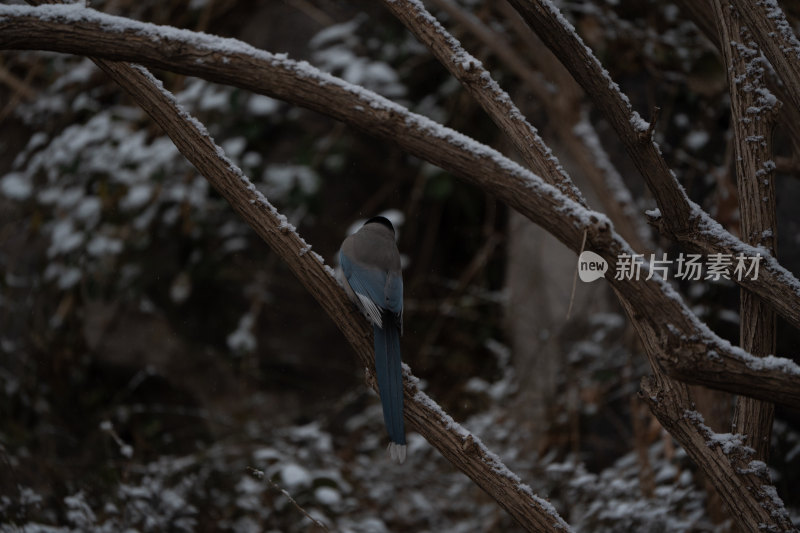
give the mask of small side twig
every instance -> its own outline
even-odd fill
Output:
[[[251,467],[247,467],[248,473],[255,479],[266,482],[267,484],[287,497],[291,504],[314,524],[325,531],[330,531],[326,525],[313,517],[293,498],[289,492],[278,485],[261,470]]]
[[[652,142],[653,136],[658,119],[660,118],[661,108],[655,105],[652,111],[651,118],[647,129],[640,134],[640,139],[644,142]]]

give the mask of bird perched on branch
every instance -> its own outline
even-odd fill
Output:
[[[382,215],[368,219],[359,230],[345,239],[340,249],[339,257],[344,287],[350,298],[364,313],[373,325],[375,362],[376,373],[385,424],[390,440],[388,448],[391,458],[399,463],[404,463],[406,456],[406,444],[403,415],[403,388],[401,362],[400,337],[402,333],[403,303],[403,287],[400,256],[395,240],[395,231],[391,222]]]

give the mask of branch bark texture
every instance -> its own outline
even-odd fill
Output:
[[[768,531],[796,531],[771,481],[766,464],[755,456],[752,449],[744,445],[741,435],[725,434],[716,434],[705,424],[701,414],[687,406],[688,391],[685,385],[665,382],[656,375],[643,381],[640,395],[647,403],[661,424],[681,445],[692,459],[710,479],[722,498],[727,504],[736,524],[751,532]]]
[[[352,345],[363,367],[371,370],[374,364],[371,329],[351,304],[335,279],[334,273],[300,236],[287,221],[224,154],[201,124],[181,109],[175,100],[144,67],[92,57],[93,61],[132,97],[171,138],[179,150],[209,181],[234,209],[281,258],[304,286],[315,298]],[[536,495],[475,437],[461,427],[418,387],[418,381],[405,367],[404,378],[405,414],[411,428],[419,432],[452,463],[459,468],[503,507],[526,529],[532,531],[566,531],[571,530],[550,503]],[[373,378],[370,385],[378,389]]]
[[[743,23],[754,36],[764,54],[782,79],[787,103],[800,111],[800,42],[795,34],[776,0],[730,0],[730,4],[735,7]]]
[[[679,6],[721,53],[719,32],[718,34],[717,27],[714,2],[710,1],[682,0],[675,0]],[[777,118],[790,135],[796,150],[800,151],[800,108],[793,105],[786,105]],[[780,80],[773,66],[771,64],[766,80],[767,88],[783,102],[791,103],[792,99],[787,91],[794,90],[796,86],[789,88]]]
[[[273,206],[255,188],[246,176],[227,159],[202,126],[179,107],[174,99],[147,70],[139,66],[95,59],[96,64],[122,87],[167,133],[181,152],[209,181],[234,209],[281,258],[344,334],[357,353],[361,365],[369,369],[374,367],[371,329],[351,304],[336,281],[332,271]],[[536,495],[475,437],[461,427],[418,387],[418,382],[406,367],[404,372],[405,412],[410,426],[422,435],[455,466],[460,469],[503,507],[522,525],[530,531],[562,531],[570,529],[550,503]]]
[[[742,239],[749,244],[761,247],[776,256],[777,228],[774,177],[775,164],[772,160],[772,134],[778,102],[764,83],[767,65],[748,28],[742,26],[738,10],[726,2],[713,0],[720,37],[721,48],[727,72],[731,97],[731,121],[735,142],[735,164],[738,187]],[[742,289],[740,305],[740,346],[756,356],[765,356],[776,352],[776,314],[758,295]],[[774,404],[744,397],[738,397],[733,420],[733,430],[744,435],[744,442],[755,450],[757,458],[764,461],[768,459],[774,410]]]

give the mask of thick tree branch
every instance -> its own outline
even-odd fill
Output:
[[[752,449],[744,445],[740,435],[716,434],[704,423],[701,413],[687,407],[689,398],[688,391],[684,385],[665,382],[655,376],[643,379],[640,397],[645,400],[661,424],[682,446],[695,463],[700,466],[728,506],[737,524],[752,532],[765,531],[796,531],[771,481],[766,464],[755,457]]]
[[[772,137],[777,101],[765,85],[766,62],[747,28],[742,26],[735,8],[719,0],[713,0],[723,57],[727,72],[731,97],[731,122],[734,133],[736,172],[738,186],[742,239],[750,244],[762,247],[775,256],[777,241],[777,228],[774,177],[775,166],[772,160]],[[740,346],[756,356],[765,356],[776,352],[776,313],[757,296],[746,290],[742,290],[740,308]],[[755,450],[755,457],[763,461],[768,459],[774,407],[771,403],[738,397],[733,422],[733,431],[743,434],[745,444]]]
[[[678,185],[668,166],[661,155],[657,145],[653,142],[649,124],[633,109],[630,102],[590,50],[577,35],[572,27],[555,7],[548,0],[509,0],[510,3],[565,66],[610,122],[626,147],[638,170],[647,182],[663,213],[677,224],[684,224],[690,216],[691,208],[684,192]]]
[[[691,202],[665,161],[658,146],[652,139],[650,124],[642,119],[590,49],[584,44],[572,26],[548,0],[509,0],[531,27],[567,68],[606,117],[622,141],[657,202],[661,215],[655,223],[661,232],[679,242],[708,254],[747,255],[756,250],[725,230],[697,205]],[[745,288],[759,295],[796,328],[800,329],[800,282],[771,256],[766,256],[758,280],[747,278],[734,280]]]
[[[366,322],[350,303],[335,279],[334,273],[284,218],[225,155],[200,124],[179,107],[176,101],[144,67],[95,59],[96,64],[121,86],[167,133],[182,153],[286,264],[344,334],[356,352],[362,365],[372,370],[374,364],[371,331]],[[536,495],[475,437],[456,423],[417,386],[417,381],[406,368],[404,381],[406,414],[410,426],[421,434],[450,461],[490,495],[527,529],[538,531],[569,530],[568,526],[549,503]]]
[[[644,343],[655,375],[643,383],[643,395],[660,421],[687,451],[713,483],[740,523],[752,531],[768,528],[781,531],[794,531],[788,515],[770,483],[766,465],[759,461],[752,461],[754,452],[739,440],[725,439],[716,446],[717,436],[697,418],[687,386],[664,377],[658,367],[659,363],[666,367],[671,376],[687,381],[692,379],[682,372],[698,371],[710,361],[706,356],[686,365],[682,371],[670,366],[661,353],[671,351],[658,344],[658,328],[648,321],[639,319],[640,308],[621,296],[621,301]],[[652,125],[642,124],[627,100],[568,23],[548,1],[509,0],[572,72],[576,79],[607,114],[657,199],[671,232],[715,237],[714,242],[724,240],[731,244],[735,240],[690,201],[669,170],[652,138]],[[683,363],[690,359],[685,352],[680,355]],[[681,204],[671,204],[676,194]],[[644,164],[648,162],[661,164],[652,167]]]
[[[361,88],[320,72],[307,64],[258,50],[238,41],[132,21],[70,6],[49,6],[45,9],[0,5],[0,48],[42,49],[137,62],[235,86],[282,99],[321,112],[380,137],[390,139],[406,151],[447,170],[483,189],[544,228],[575,252],[580,249],[584,231],[588,231],[587,248],[598,252],[609,264],[608,282],[633,306],[634,316],[653,335],[646,340],[658,354],[658,361],[674,378],[789,405],[800,406],[800,367],[787,359],[773,358],[762,361],[720,339],[692,314],[672,288],[655,275],[651,280],[613,277],[619,256],[635,253],[614,230],[605,215],[584,208],[527,170],[488,147]],[[777,291],[791,291],[791,275],[779,284]],[[755,255],[757,249],[747,246],[748,255]]]

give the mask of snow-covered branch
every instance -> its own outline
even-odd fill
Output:
[[[796,109],[800,109],[800,43],[785,15],[776,0],[733,0],[729,3],[735,6],[743,22],[752,33],[756,41],[765,55],[781,78],[786,89],[787,104],[792,105]]]
[[[181,152],[209,181],[234,209],[281,258],[342,331],[357,353],[361,364],[370,369],[374,364],[370,328],[347,298],[335,279],[335,274],[298,234],[295,229],[269,202],[243,173],[227,158],[202,125],[182,109],[171,94],[144,67],[96,59],[98,66],[117,82],[167,133]],[[540,531],[569,530],[568,526],[549,503],[535,494],[473,435],[460,426],[417,386],[417,379],[406,369],[405,390],[406,413],[411,426],[490,495],[527,529]]]
[[[735,157],[742,239],[749,244],[762,247],[774,256],[777,242],[777,228],[772,137],[778,102],[765,85],[766,63],[748,28],[740,23],[738,10],[717,0],[713,1],[720,37],[722,55],[725,61],[731,102],[731,121],[735,142]],[[758,357],[775,353],[776,341],[776,313],[758,297],[746,290],[742,290],[740,301],[740,346]],[[769,454],[774,405],[740,396],[737,401],[733,424],[736,431],[746,436],[745,443],[756,450],[756,458],[766,461]]]
[[[540,178],[491,149],[370,92],[283,56],[260,51],[237,41],[131,21],[75,7],[53,6],[45,8],[0,7],[0,48],[38,48],[136,62],[225,83],[279,98],[319,111],[395,143],[412,154],[425,159],[465,179],[513,207],[577,252],[585,231],[587,247],[601,255],[614,273],[620,256],[634,253],[603,214],[589,210]],[[670,286],[658,277],[636,279],[607,276],[638,330],[656,369],[662,367],[679,379],[791,405],[800,405],[800,368],[791,361],[773,357],[760,359],[720,339],[695,317]],[[220,189],[248,222],[276,249],[353,343],[366,367],[371,365],[369,334],[361,321],[344,317],[354,312],[324,266],[283,220],[263,201],[202,131],[202,127],[170,106],[169,98],[143,70],[131,70],[118,81],[127,91],[144,91],[136,99],[152,114],[165,111],[172,118],[159,121],[181,149],[206,176],[226,175]],[[473,437],[465,433],[418,391],[412,379],[405,380],[410,423],[517,518],[534,529],[566,527],[545,502],[535,497]],[[739,475],[736,461],[723,458],[718,465],[719,479]],[[637,142],[651,147],[650,127],[637,120]],[[766,522],[780,527],[782,506],[778,503]],[[763,507],[761,496],[743,492],[750,507]],[[686,389],[671,382],[669,393]],[[107,64],[107,72],[129,67]],[[791,290],[793,277],[787,279],[782,290]],[[708,233],[720,233],[706,221]],[[686,200],[687,216],[695,209]],[[678,407],[687,401],[680,395]]]
[[[687,408],[688,392],[686,386],[663,382],[657,376],[643,380],[640,395],[647,403],[661,424],[682,446],[688,454],[712,481],[716,489],[728,504],[729,511],[735,519],[735,523],[750,531],[795,531],[790,518],[770,479],[767,465],[756,456],[753,449],[744,444],[743,436],[738,434],[716,434],[704,423],[702,415],[692,408]]]
[[[677,0],[677,4],[688,17],[719,50],[720,48],[720,41],[716,25],[717,18],[714,14],[712,2],[698,2],[694,0]],[[794,144],[796,150],[800,150],[800,107],[789,105],[784,107],[782,111],[777,118],[781,125],[789,134]],[[789,91],[797,91],[796,85],[787,85],[782,82],[773,65],[769,63],[766,81],[767,87],[781,102],[791,102],[793,98],[789,97]]]
[[[601,206],[611,219],[616,229],[636,250],[643,252],[652,250],[645,233],[649,233],[644,217],[634,209],[633,199],[621,177],[608,158],[585,111],[582,109],[583,92],[551,54],[542,54],[536,58],[537,68],[547,71],[553,80],[547,80],[524,61],[503,36],[451,0],[436,0],[433,3],[479,39],[489,49],[493,51],[504,64],[521,79],[537,100],[547,102],[547,108],[560,118],[549,123],[570,156],[580,166],[580,174],[587,178],[598,193]],[[487,93],[498,93],[498,87],[471,83],[471,77],[464,77],[454,60],[460,48],[453,36],[437,23],[433,17],[420,11],[425,8],[415,3],[411,10],[399,10],[395,7],[399,2],[388,2],[387,4],[412,32],[427,45],[440,61],[473,93],[477,91],[476,97],[502,127],[501,119],[519,121],[516,129],[509,133],[517,139],[518,150],[523,148],[530,154],[526,161],[543,153],[557,165],[533,166],[530,162],[529,167],[553,184],[573,182],[546,150],[533,151],[527,146],[519,148],[519,144],[526,142],[526,135],[538,138],[535,129],[521,116],[504,92],[497,99],[487,98]],[[489,74],[481,66],[476,73],[482,81],[491,79]],[[497,5],[512,8],[506,2]],[[566,184],[561,189],[569,194]],[[411,14],[415,10],[419,15],[412,17]],[[436,30],[431,38],[430,29]],[[548,172],[555,175],[548,179]],[[553,91],[553,83],[559,88]]]

